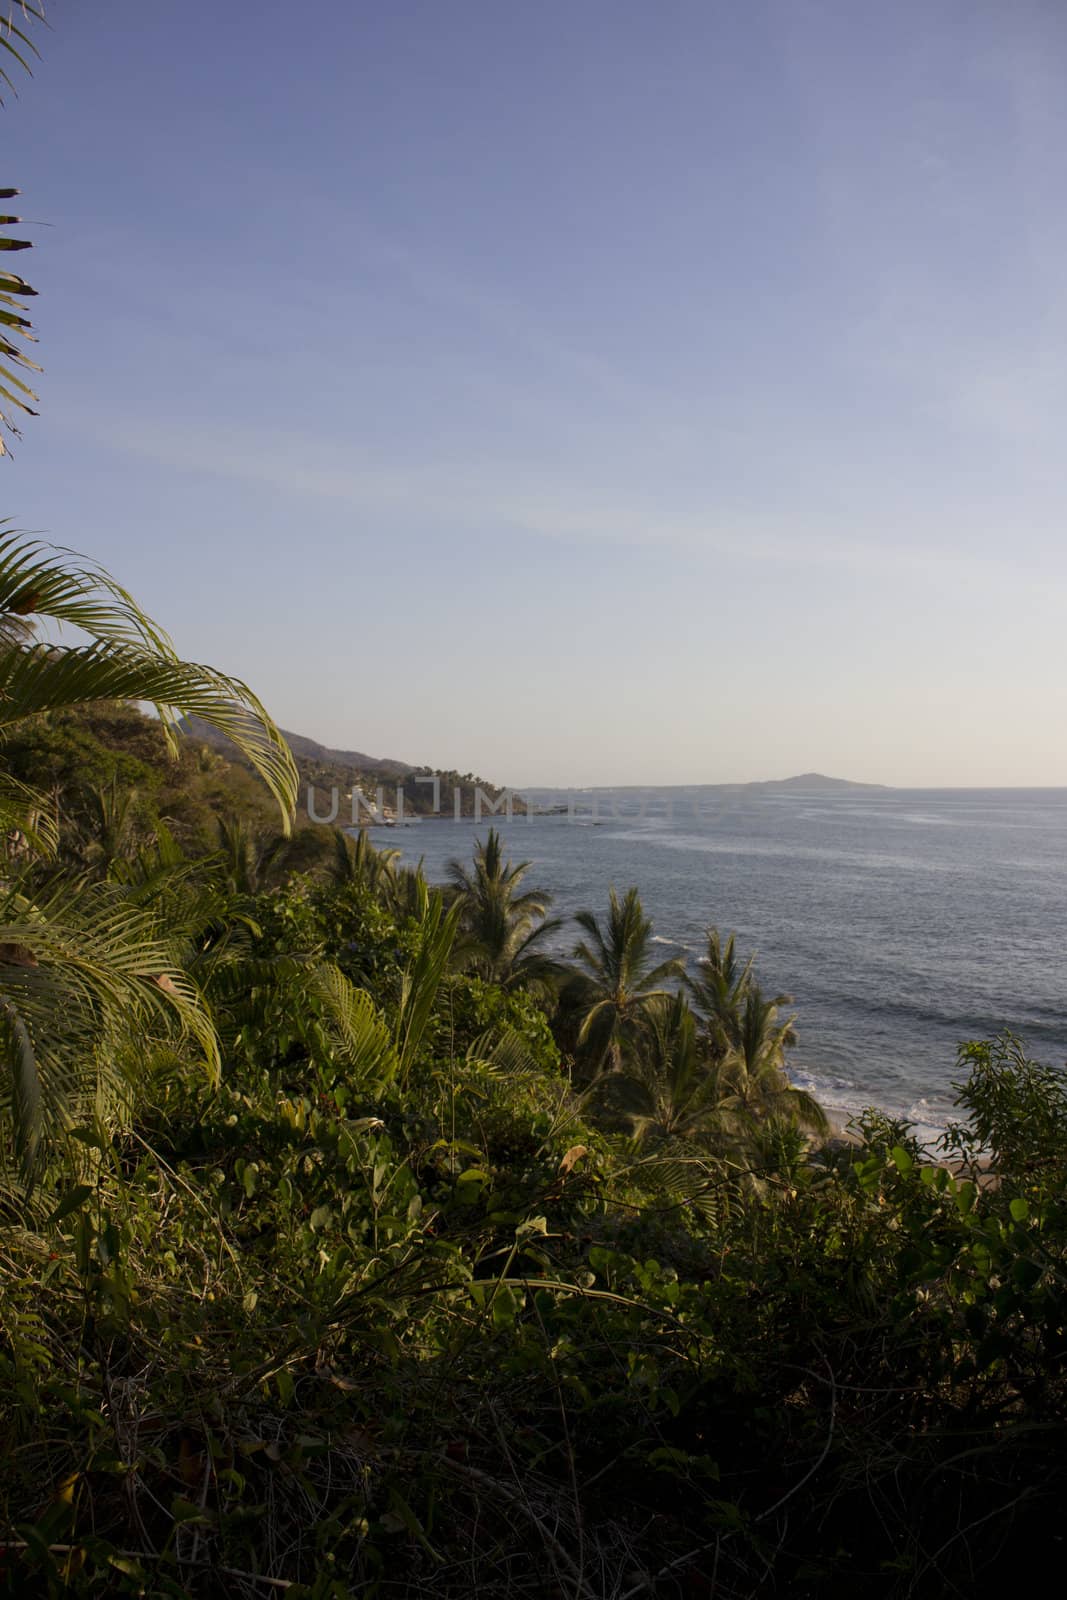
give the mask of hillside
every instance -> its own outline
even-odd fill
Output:
[[[385,790],[386,813],[390,815],[395,804],[395,788],[398,783],[405,786],[404,811],[425,816],[432,811],[432,792],[429,785],[421,785],[413,780],[436,775],[439,779],[443,810],[451,813],[452,789],[461,789],[462,815],[472,815],[476,786],[493,799],[502,792],[502,786],[474,774],[414,765],[389,758],[372,757],[360,752],[329,747],[299,733],[281,729],[293,753],[301,778],[300,811],[305,813],[308,787],[315,788],[317,810],[324,815],[329,808],[331,790],[336,788],[344,801],[356,786],[371,799],[380,786]],[[219,752],[238,765],[243,763],[228,738],[198,717],[190,717],[183,720],[183,729],[191,742]],[[350,819],[350,809],[342,803],[337,820],[342,824]],[[516,810],[523,812],[523,804],[516,801]]]
[[[204,850],[214,843],[218,817],[239,817],[254,831],[267,834],[278,830],[278,811],[264,783],[243,764],[229,759],[218,750],[191,740],[181,746],[176,756],[169,750],[159,721],[128,704],[100,700],[75,709],[58,710],[13,729],[3,750],[8,774],[48,795],[61,822],[76,829],[99,807],[99,798],[106,790],[131,803],[146,831],[162,818],[186,847]]]
[[[390,758],[379,758],[357,751],[328,747],[309,737],[286,729],[280,729],[295,757],[322,767],[332,767],[377,777],[382,781],[394,781],[415,772],[416,768],[411,764]],[[232,748],[228,739],[214,727],[198,717],[184,718],[184,728],[189,738],[227,752]]]
[[[51,795],[58,812],[76,823],[99,791],[114,785],[121,793],[135,794],[137,809],[147,822],[164,817],[186,843],[204,849],[213,838],[218,817],[239,817],[257,832],[270,833],[277,828],[277,812],[266,788],[226,737],[197,717],[183,720],[184,738],[176,759],[169,751],[159,721],[130,705],[104,701],[53,714],[14,732],[4,749],[10,775]],[[357,786],[372,800],[382,787],[386,816],[394,814],[397,783],[405,784],[405,812],[426,816],[432,809],[432,787],[411,781],[430,770],[364,756],[354,751],[333,750],[303,736],[287,733],[300,777],[296,827],[308,828],[307,790],[314,789],[318,817],[329,815],[331,791],[338,790],[338,826],[351,823],[350,793]],[[473,775],[439,771],[442,811],[451,814],[453,787],[461,789],[463,815],[472,815],[475,788],[496,799],[501,787]]]

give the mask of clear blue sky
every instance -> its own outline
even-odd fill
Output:
[[[1067,13],[1060,0],[522,0],[323,0],[312,6],[241,0],[197,10],[173,0],[52,1],[37,74],[1,112],[6,168],[35,231],[43,410],[1,476],[8,515],[104,561],[170,629],[183,652],[245,676],[284,725],[329,742],[524,783],[718,781],[818,770],[886,783],[1067,783],[1067,364]]]

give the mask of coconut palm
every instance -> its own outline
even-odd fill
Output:
[[[607,920],[602,930],[593,912],[581,911],[575,918],[588,937],[575,945],[573,954],[581,969],[568,987],[565,1004],[578,1013],[577,1043],[586,1053],[593,1071],[620,1071],[652,1001],[669,992],[661,986],[684,975],[682,963],[674,958],[654,964],[652,948],[653,924],[645,915],[636,887],[629,889],[621,901],[612,887]]]
[[[687,976],[686,985],[693,1005],[701,1019],[701,1032],[709,1053],[714,1060],[721,1060],[737,1041],[746,991],[752,974],[754,955],[742,964],[737,956],[735,935],[731,934],[724,944],[717,929],[709,928],[706,937],[706,952],[697,963],[696,976]]]
[[[472,869],[453,859],[448,868],[450,881],[462,904],[460,925],[465,935],[468,967],[480,976],[504,986],[551,984],[561,970],[540,948],[545,937],[562,926],[558,919],[546,920],[552,897],[542,889],[520,889],[531,863],[505,861],[501,834],[491,828],[486,839],[475,844]]]
[[[740,1130],[751,1128],[761,1121],[778,1118],[820,1133],[828,1132],[829,1124],[825,1113],[813,1095],[790,1084],[785,1067],[786,1051],[797,1042],[793,1016],[781,1017],[778,999],[765,999],[758,984],[748,981],[737,1036],[716,1069],[723,1113]]]
[[[650,999],[645,1011],[640,1043],[625,1066],[617,1102],[629,1115],[637,1139],[656,1136],[664,1138],[713,1134],[721,1126],[720,1093],[717,1074],[701,1047],[697,1020],[682,993]]]
[[[712,1060],[719,1062],[739,1044],[744,1010],[748,995],[755,983],[754,974],[755,952],[742,963],[736,951],[736,937],[732,932],[724,943],[715,927],[707,929],[705,955],[698,961],[696,977],[687,975],[685,983],[694,1008],[700,1016],[703,1041]],[[784,994],[775,997],[772,1004],[779,1008],[792,1004],[792,997]]]

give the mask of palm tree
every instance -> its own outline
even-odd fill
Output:
[[[120,787],[116,775],[109,785],[89,788],[84,800],[84,813],[79,826],[78,853],[88,868],[98,877],[111,877],[114,866],[132,861],[151,834],[143,820],[137,791]]]
[[[700,1016],[703,1039],[710,1057],[718,1063],[739,1044],[742,1018],[748,995],[754,984],[755,952],[742,964],[736,952],[736,937],[732,932],[724,944],[717,928],[708,928],[706,936],[706,953],[698,962],[696,977],[686,976],[685,983],[694,1007]],[[775,997],[773,1004],[779,1008],[792,1004],[792,997],[784,994]]]
[[[329,877],[335,885],[360,885],[374,892],[378,891],[400,857],[402,852],[396,848],[377,849],[371,844],[367,828],[361,828],[355,841],[345,832],[338,830],[334,833],[334,855],[329,870]]]
[[[552,897],[543,889],[520,890],[531,863],[505,861],[501,836],[491,828],[486,840],[475,844],[473,870],[454,859],[449,865],[449,879],[462,904],[461,927],[467,939],[468,966],[480,976],[504,986],[548,984],[559,975],[560,967],[538,948],[546,936],[561,926],[559,919],[546,920]]]
[[[785,1071],[785,1053],[796,1041],[793,1015],[781,1019],[778,1000],[765,999],[759,985],[749,980],[736,1038],[717,1068],[721,1109],[739,1130],[751,1129],[759,1123],[774,1119],[793,1123],[821,1134],[829,1130],[828,1119],[815,1097],[791,1084]]]
[[[244,817],[235,815],[217,818],[217,874],[230,893],[251,898],[266,886],[271,867],[285,843],[284,835],[265,841]]]
[[[742,965],[737,957],[735,935],[731,934],[724,945],[717,929],[711,927],[707,932],[706,954],[697,962],[697,976],[687,976],[685,982],[694,1006],[701,1018],[701,1031],[710,1056],[720,1062],[737,1041],[740,1017],[754,962],[753,955]]]
[[[625,1055],[630,1050],[651,1003],[667,993],[661,986],[669,980],[682,978],[685,969],[676,957],[654,965],[651,947],[653,924],[645,915],[636,888],[629,889],[621,902],[612,887],[606,926],[602,931],[593,912],[581,911],[575,918],[589,938],[576,944],[573,954],[582,969],[569,987],[567,1002],[579,1012],[578,1046],[588,1050],[594,1074],[606,1068],[621,1072]]]
[[[625,1067],[617,1100],[630,1116],[637,1139],[653,1134],[662,1138],[691,1137],[716,1131],[721,1122],[718,1076],[701,1047],[697,1021],[682,992],[652,999],[646,1007],[640,1044]]]
[[[422,915],[423,899],[428,887],[421,861],[414,867],[407,867],[391,862],[389,869],[381,874],[376,891],[380,902],[391,917],[399,923],[409,919],[419,920]]]
[[[697,977],[687,977],[686,986],[700,1018],[704,1047],[716,1071],[722,1113],[738,1132],[751,1131],[758,1122],[779,1121],[822,1133],[829,1127],[824,1111],[813,1096],[792,1086],[785,1071],[785,1052],[796,1044],[795,1017],[780,1018],[782,1008],[792,1004],[792,997],[783,993],[768,999],[754,976],[755,953],[742,963],[737,954],[734,933],[724,943],[716,928],[707,931],[706,953],[698,963]]]

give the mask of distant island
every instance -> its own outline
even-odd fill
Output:
[[[817,772],[810,772],[781,779],[766,779],[727,783],[594,785],[564,787],[533,784],[520,787],[519,792],[540,795],[565,796],[570,793],[585,794],[632,792],[690,792],[698,790],[721,794],[747,794],[755,792],[818,793],[822,794],[852,792],[891,792],[891,786],[832,777]]]
[[[739,785],[716,785],[711,787],[816,792],[863,791],[887,791],[890,786],[837,778],[814,772],[780,779],[759,780]]]

